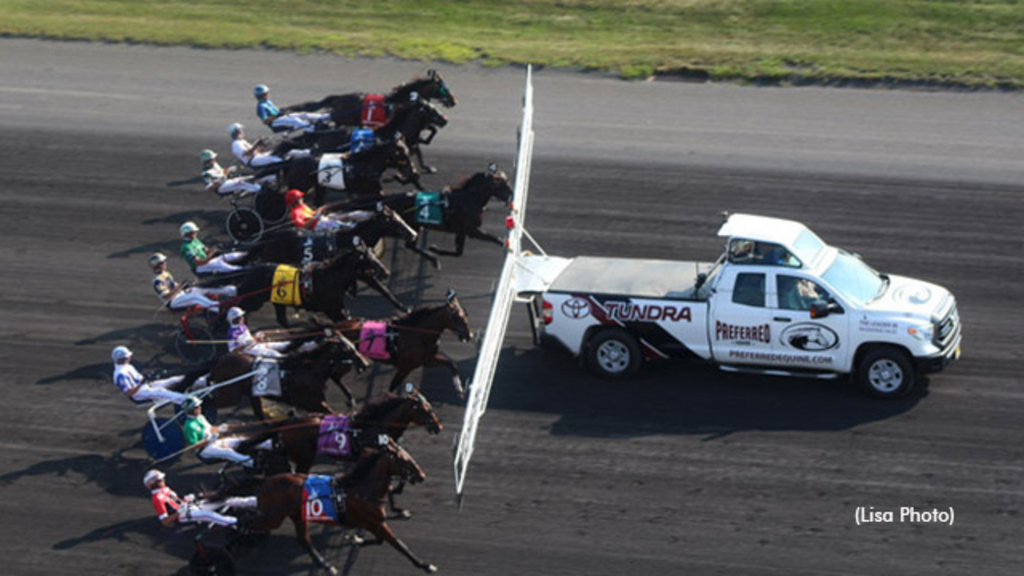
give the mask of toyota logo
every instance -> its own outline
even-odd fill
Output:
[[[574,297],[562,303],[561,308],[563,314],[567,317],[573,319],[580,319],[589,316],[590,312],[590,305],[588,301],[582,298]]]

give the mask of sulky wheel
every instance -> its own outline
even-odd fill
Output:
[[[263,220],[257,212],[251,208],[241,207],[236,208],[228,215],[225,226],[230,237],[235,241],[241,244],[250,244],[254,243],[260,239],[264,230],[264,224]]]
[[[198,543],[196,549],[189,561],[189,574],[195,576],[230,576],[236,574],[234,560],[229,552],[222,548]]]
[[[211,334],[207,328],[195,325],[190,325],[187,331],[183,327],[177,330],[174,337],[175,349],[180,358],[190,365],[198,365],[212,360],[216,353],[216,345]]]
[[[148,420],[143,429],[142,438],[147,453],[153,460],[159,460],[170,457],[183,449],[185,444],[184,435],[181,427],[167,418],[155,418],[155,425],[161,428],[159,437],[153,425]],[[177,458],[170,458],[171,462]]]
[[[275,191],[267,190],[262,190],[256,197],[254,201],[254,208],[258,215],[266,222],[270,224],[276,224],[284,221],[288,215],[288,211],[282,194]]]

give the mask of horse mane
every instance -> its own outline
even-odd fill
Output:
[[[427,76],[415,76],[410,80],[393,88],[391,92],[392,97],[400,96],[400,95],[404,96],[417,89],[420,84],[431,81],[431,79]]]
[[[395,321],[396,324],[405,325],[415,324],[431,314],[448,305],[445,303],[436,305],[424,306],[419,307],[405,315],[398,317]]]
[[[365,481],[375,467],[380,458],[386,454],[385,450],[378,450],[376,453],[360,458],[353,470],[349,473],[344,475],[341,481],[342,487],[347,489],[361,482]]]
[[[354,416],[353,424],[358,427],[364,424],[367,419],[371,423],[381,422],[383,417],[400,404],[404,403],[407,400],[403,397],[393,396],[369,403]]]

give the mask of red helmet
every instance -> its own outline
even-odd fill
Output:
[[[304,194],[302,191],[295,189],[290,189],[285,195],[285,201],[288,206],[292,206],[294,205],[303,198]]]

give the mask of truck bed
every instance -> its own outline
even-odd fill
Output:
[[[694,285],[698,273],[710,270],[712,263],[704,262],[588,257],[577,257],[562,271],[548,289],[556,292],[622,295],[636,297],[681,299],[696,300]]]

